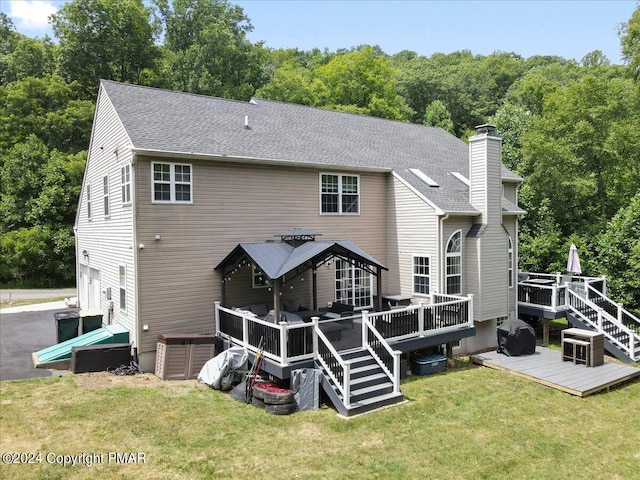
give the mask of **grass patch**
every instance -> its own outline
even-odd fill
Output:
[[[4,301],[0,301],[0,308],[4,308],[20,306],[27,305],[39,304],[60,301],[64,300],[67,297],[52,297],[54,298],[42,299],[30,299],[20,300]]]
[[[228,394],[208,389],[193,381],[163,382],[151,374],[123,378],[104,373],[4,382],[0,383],[1,452],[41,452],[43,463],[26,465],[0,465],[0,477],[13,479],[42,478],[151,478],[158,479],[263,478],[286,479],[367,479],[446,478],[451,479],[550,478],[640,478],[640,418],[636,412],[640,401],[640,381],[581,399],[501,372],[470,365],[467,359],[458,359],[447,373],[408,379],[401,385],[408,403],[348,420],[338,417],[332,408],[280,417],[233,400]],[[104,454],[103,464],[67,466],[47,464],[44,456],[51,451],[57,455]],[[143,452],[145,464],[107,464],[108,452]]]

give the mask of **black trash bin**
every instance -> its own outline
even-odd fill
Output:
[[[56,322],[57,339],[57,343],[59,343],[78,337],[79,317],[79,313],[72,311],[66,312],[58,312],[53,314]]]
[[[102,327],[103,317],[103,313],[99,310],[82,310],[78,313],[81,319],[82,327],[82,334],[87,333]]]

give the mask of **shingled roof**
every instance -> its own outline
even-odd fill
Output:
[[[392,171],[437,208],[448,213],[477,212],[469,203],[468,186],[450,174],[456,172],[468,177],[468,145],[440,128],[420,125],[261,99],[244,102],[102,80],[101,87],[114,107],[135,151],[159,152],[298,164]],[[504,180],[521,181],[520,177],[503,167],[502,174]],[[414,172],[418,168],[439,186],[430,186]]]

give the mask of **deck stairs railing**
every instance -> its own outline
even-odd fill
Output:
[[[581,284],[568,284],[567,294],[568,318],[573,323],[577,323],[584,328],[603,333],[606,341],[605,345],[610,353],[624,361],[640,361],[640,319],[609,298],[602,290],[597,283],[588,281]]]
[[[522,272],[526,279],[518,282],[518,300],[520,308],[544,312],[564,312],[569,322],[580,328],[585,328],[604,333],[605,348],[620,360],[627,362],[640,361],[640,319],[607,296],[606,277],[597,277],[569,276]]]
[[[473,296],[464,297],[433,294],[428,303],[407,306],[381,312],[359,312],[352,317],[342,317],[338,320],[321,320],[315,316],[310,323],[290,324],[286,322],[274,323],[257,318],[245,312],[223,307],[217,301],[215,308],[216,331],[230,339],[234,343],[254,353],[261,349],[265,359],[281,366],[290,366],[300,362],[313,361],[324,373],[323,387],[339,413],[348,416],[402,401],[404,397],[400,389],[401,352],[393,347],[394,343],[427,336],[473,327]],[[361,338],[348,345],[348,350],[336,348],[335,343],[330,337],[331,327],[356,322],[362,323]]]

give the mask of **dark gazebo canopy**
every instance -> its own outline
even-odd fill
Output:
[[[281,241],[269,241],[245,243],[239,243],[214,269],[220,271],[223,277],[235,269],[244,260],[248,260],[257,266],[273,284],[274,306],[277,310],[280,286],[284,276],[293,272],[297,274],[311,268],[313,275],[313,308],[317,310],[317,295],[316,272],[317,268],[331,258],[338,257],[348,260],[354,265],[376,276],[378,293],[381,293],[381,269],[388,270],[385,266],[367,253],[350,240],[328,240],[316,241],[315,237],[320,234],[301,228],[297,228],[291,231],[279,234]],[[223,300],[225,295],[223,283]],[[378,294],[379,304],[381,299]],[[376,305],[380,309],[382,305]]]

